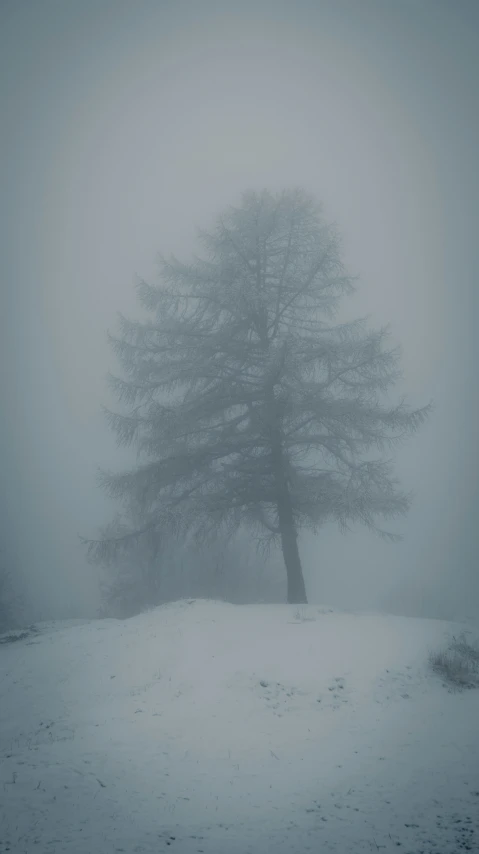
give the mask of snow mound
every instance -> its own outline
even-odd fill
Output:
[[[242,854],[386,851],[433,854],[479,849],[479,692],[449,693],[427,666],[431,652],[465,627],[439,621],[344,613],[313,606],[237,606],[203,600],[187,600],[166,605],[127,621],[107,620],[42,625],[31,637],[0,647],[0,850],[41,854],[111,852]]]

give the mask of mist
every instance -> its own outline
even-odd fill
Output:
[[[106,337],[119,311],[132,318],[139,313],[133,286],[136,274],[153,280],[157,252],[187,258],[196,247],[196,231],[248,189],[304,187],[322,201],[327,219],[338,222],[348,269],[360,277],[356,294],[344,308],[351,317],[369,315],[374,326],[390,323],[392,336],[403,347],[401,392],[416,406],[434,400],[435,409],[424,429],[397,454],[397,475],[416,496],[408,517],[398,525],[403,542],[389,545],[358,529],[344,537],[332,527],[319,536],[302,535],[300,545],[310,602],[335,606],[449,618],[479,615],[477,438],[479,434],[478,351],[474,327],[479,308],[476,285],[479,181],[477,166],[479,14],[476,3],[435,0],[390,2],[203,3],[102,0],[23,2],[4,0],[1,11],[2,195],[2,446],[3,452],[2,549],[23,584],[35,619],[95,615],[99,602],[97,572],[87,562],[78,535],[91,536],[113,513],[95,482],[97,468],[121,467],[125,461],[104,421],[100,406],[109,401],[105,377],[117,367]]]

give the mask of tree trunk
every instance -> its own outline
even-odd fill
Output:
[[[278,512],[282,549],[287,575],[287,600],[289,604],[307,604],[307,599],[297,540],[297,534],[294,521],[288,486],[285,482],[283,494],[278,502]]]
[[[307,604],[307,599],[304,580],[298,547],[297,536],[289,487],[285,470],[281,439],[278,430],[272,429],[272,451],[273,467],[276,484],[278,517],[282,548],[287,576],[287,600],[289,604]]]

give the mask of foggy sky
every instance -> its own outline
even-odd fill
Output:
[[[235,3],[98,0],[4,0],[1,6],[2,204],[2,541],[10,561],[23,573],[43,615],[86,613],[95,606],[95,580],[77,540],[78,532],[89,536],[113,512],[94,484],[96,468],[123,462],[99,410],[107,398],[105,375],[116,365],[105,340],[118,310],[132,317],[136,310],[133,285],[136,274],[153,278],[157,251],[186,258],[195,247],[195,232],[246,190],[303,186],[323,201],[326,217],[339,223],[348,270],[360,274],[359,290],[346,309],[353,316],[369,314],[374,325],[391,322],[393,339],[403,346],[404,391],[415,405],[435,399],[435,411],[426,427],[398,453],[398,475],[417,494],[408,518],[396,526],[405,535],[401,545],[386,545],[363,531],[343,538],[332,529],[300,541],[310,601],[364,608],[379,608],[386,602],[446,614],[479,613],[477,437],[479,433],[476,326],[478,314],[478,106],[479,6],[463,0],[353,0]]]

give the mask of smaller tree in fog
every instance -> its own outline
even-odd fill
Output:
[[[239,604],[266,601],[284,601],[284,591],[273,561],[258,561],[257,552],[244,536],[224,537],[220,535],[212,542],[199,544],[191,537],[181,543],[170,535],[155,544],[142,536],[137,539],[128,537],[123,542],[123,548],[118,548],[110,561],[101,560],[101,615],[126,618],[163,603],[184,598],[210,598]],[[115,524],[107,531],[110,538],[120,534],[121,524]]]
[[[353,290],[353,281],[343,267],[337,230],[325,223],[314,199],[300,190],[273,195],[267,192],[245,194],[240,206],[226,211],[211,230],[200,234],[204,254],[188,263],[161,259],[159,284],[138,284],[138,297],[149,318],[138,322],[121,318],[119,333],[110,339],[123,367],[123,375],[110,380],[124,411],[107,415],[120,443],[136,446],[139,463],[129,472],[102,474],[101,484],[111,496],[127,503],[133,499],[140,510],[141,524],[117,537],[106,535],[90,545],[90,553],[100,559],[115,552],[128,537],[148,536],[163,530],[205,538],[219,531],[248,526],[254,536],[277,540],[284,558],[289,603],[307,602],[298,544],[298,533],[304,526],[316,531],[330,519],[345,527],[357,521],[387,536],[378,520],[406,513],[410,499],[397,485],[390,462],[380,453],[416,430],[426,416],[427,408],[412,410],[402,402],[390,406],[384,396],[398,377],[399,351],[387,347],[387,330],[370,331],[364,322],[335,323],[339,301]]]
[[[102,569],[102,575],[100,583],[102,615],[124,618],[137,614],[149,607],[157,606],[161,600],[160,588],[164,563],[163,559],[165,548],[164,537],[152,529],[145,531],[137,536],[132,536],[130,532],[141,528],[141,519],[137,512],[130,508],[128,513],[119,514],[103,531],[103,538],[116,541],[116,548],[103,553],[96,558]]]
[[[21,613],[21,604],[19,595],[15,592],[12,575],[8,567],[6,557],[0,552],[0,634],[10,629],[18,626]]]

